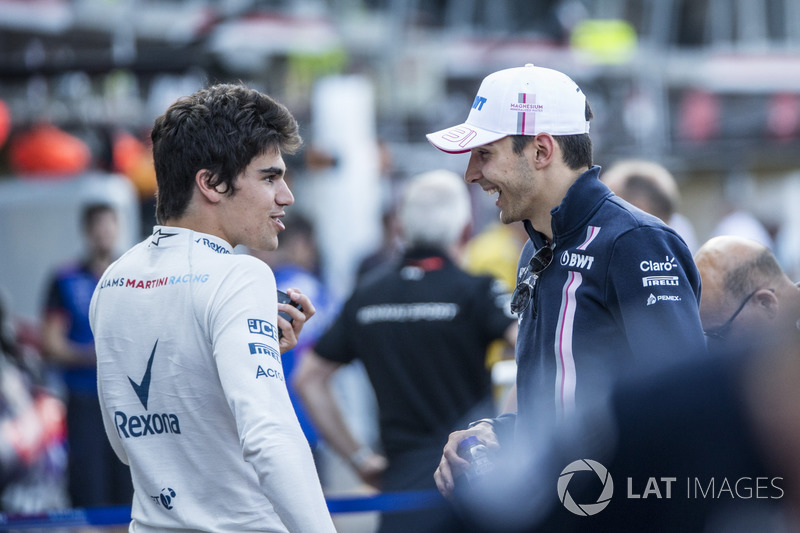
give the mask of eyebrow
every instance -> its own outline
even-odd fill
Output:
[[[259,169],[259,172],[263,174],[270,174],[283,175],[285,171],[286,170],[280,167],[273,166],[263,169]]]

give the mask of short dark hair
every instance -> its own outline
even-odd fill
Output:
[[[85,205],[82,209],[81,214],[81,227],[84,231],[88,231],[98,216],[104,213],[109,212],[116,215],[116,212],[111,204],[103,202],[94,202]]]
[[[588,133],[583,134],[565,135],[553,135],[553,137],[560,146],[565,164],[571,169],[575,170],[580,168],[593,166],[592,145],[591,139]],[[518,155],[522,154],[526,146],[535,137],[528,135],[512,135],[513,152]],[[594,116],[587,99],[585,106],[585,117],[586,121],[590,121]]]
[[[195,176],[198,171],[205,169],[211,173],[211,186],[224,185],[226,194],[235,195],[235,179],[255,157],[273,151],[294,154],[302,144],[296,120],[287,108],[267,95],[239,84],[219,84],[198,91],[173,103],[166,112],[155,120],[151,136],[158,189],[156,214],[158,223],[164,223],[167,219],[183,215],[191,198]]]

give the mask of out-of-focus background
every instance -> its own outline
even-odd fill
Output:
[[[654,158],[675,173],[681,193],[680,212],[690,219],[701,243],[730,210],[744,209],[765,226],[786,269],[798,272],[800,240],[793,238],[800,223],[800,186],[797,170],[800,166],[800,3],[788,0],[58,0],[0,0],[0,132],[5,140],[0,155],[0,279],[18,311],[33,318],[39,311],[41,278],[49,264],[72,254],[78,234],[72,218],[83,195],[110,195],[133,216],[123,219],[123,249],[153,225],[153,181],[146,162],[147,134],[153,120],[176,98],[212,81],[241,81],[274,95],[298,116],[306,143],[306,151],[290,163],[300,210],[309,213],[321,227],[320,245],[329,278],[343,295],[347,293],[359,258],[380,242],[380,213],[388,206],[397,183],[413,173],[441,166],[462,172],[466,159],[442,154],[425,142],[424,134],[464,120],[481,79],[492,71],[529,62],[565,71],[584,89],[596,114],[592,126],[596,162],[606,167],[622,157]],[[477,199],[476,231],[497,217],[492,204]],[[14,142],[44,124],[51,128],[21,147]],[[101,180],[102,193],[84,179]]]
[[[297,210],[314,222],[319,250],[319,274],[338,300],[350,294],[360,261],[385,244],[383,228],[403,181],[416,173],[441,167],[463,173],[468,156],[443,155],[427,143],[424,134],[464,121],[482,77],[496,70],[530,63],[567,72],[585,91],[595,114],[591,127],[596,163],[606,167],[624,158],[643,158],[662,163],[677,179],[686,240],[693,250],[711,236],[734,227],[769,244],[790,276],[800,277],[800,85],[800,2],[791,0],[0,0],[0,289],[26,349],[35,353],[49,273],[58,265],[79,256],[84,248],[79,223],[81,205],[98,200],[114,204],[120,215],[119,252],[142,239],[154,223],[154,177],[147,138],[153,121],[172,101],[213,82],[241,81],[284,102],[299,120],[306,148],[287,160]],[[475,234],[498,218],[493,202],[474,190]]]

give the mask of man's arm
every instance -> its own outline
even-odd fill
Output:
[[[236,422],[244,460],[253,466],[262,489],[288,530],[293,532],[318,531],[335,531],[324,498],[310,448],[297,420],[285,383],[279,353],[277,326],[277,301],[274,277],[266,264],[254,258],[242,257],[242,261],[229,271],[210,305],[206,306],[214,359],[222,388]]]
[[[89,368],[96,366],[96,357],[93,345],[79,345],[70,341],[68,337],[66,320],[62,314],[53,310],[49,310],[43,319],[41,329],[42,351],[45,357],[55,363],[73,367],[84,367]]]
[[[700,278],[690,252],[678,236],[667,230],[655,227],[642,227],[623,234],[615,243],[608,271],[607,302],[611,312],[616,314],[622,322],[631,351],[638,357],[646,358],[654,362],[672,361],[684,356],[695,356],[705,352],[705,342],[699,314]]]
[[[311,349],[304,354],[292,383],[298,392],[316,427],[324,438],[337,453],[348,460],[363,481],[375,487],[379,486],[380,476],[387,466],[386,459],[364,445],[357,442],[347,426],[330,387],[330,381],[334,373],[342,364],[324,359]]]

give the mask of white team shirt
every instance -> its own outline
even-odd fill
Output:
[[[235,532],[335,532],[323,495],[311,452],[298,423],[285,385],[278,343],[276,284],[271,270],[264,262],[251,256],[234,254],[230,245],[222,239],[183,228],[156,226],[153,235],[127,252],[106,270],[93,295],[90,312],[98,359],[98,389],[106,433],[118,457],[131,468],[134,490],[130,532],[180,531]]]

